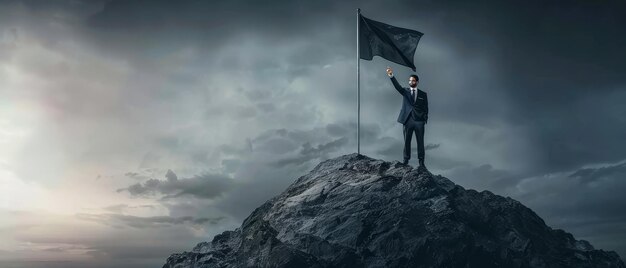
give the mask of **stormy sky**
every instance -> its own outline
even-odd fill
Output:
[[[442,175],[467,188],[490,191],[519,200],[543,218],[549,226],[565,230],[599,248],[626,256],[626,96],[625,5],[624,1],[340,1],[0,1],[0,267],[160,267],[171,253],[188,251],[199,242],[211,240],[214,235],[235,228],[253,210],[323,160],[356,151],[356,7],[368,18],[424,32],[414,58],[421,89],[429,93],[430,116],[426,129],[426,163],[432,173]],[[384,72],[389,65],[405,86],[412,70],[377,57],[370,61],[361,61],[361,154],[393,162],[402,159],[402,127],[396,121],[402,101]],[[417,165],[415,142],[411,165]]]

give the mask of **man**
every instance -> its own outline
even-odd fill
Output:
[[[406,166],[411,156],[411,140],[414,131],[415,133],[417,141],[419,166],[421,168],[425,168],[424,160],[425,156],[424,143],[424,131],[428,118],[428,102],[427,93],[417,88],[417,84],[419,83],[419,77],[414,74],[410,75],[409,80],[409,88],[402,88],[393,75],[392,69],[387,67],[386,71],[392,82],[395,88],[403,97],[402,107],[399,114],[397,121],[403,124],[404,140],[403,162]]]

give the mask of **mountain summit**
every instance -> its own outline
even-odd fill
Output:
[[[516,200],[496,195],[488,191],[479,192],[461,187],[444,177],[404,165],[397,161],[387,162],[354,153],[323,161],[309,173],[299,178],[281,194],[269,200],[250,214],[239,228],[216,235],[212,241],[199,243],[191,252],[172,254],[162,268],[221,267],[626,267],[616,252],[597,250],[587,241],[575,239],[570,233],[548,227],[539,216]]]

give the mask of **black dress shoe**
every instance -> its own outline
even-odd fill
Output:
[[[424,167],[425,168],[424,160],[419,160],[419,167]]]

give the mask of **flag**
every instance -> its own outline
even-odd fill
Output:
[[[397,27],[369,19],[359,14],[359,31],[358,35],[359,41],[359,59],[372,60],[374,56],[378,56],[401,65],[409,67],[414,71],[416,71],[413,60],[415,51],[419,41],[423,33],[414,30]]]

